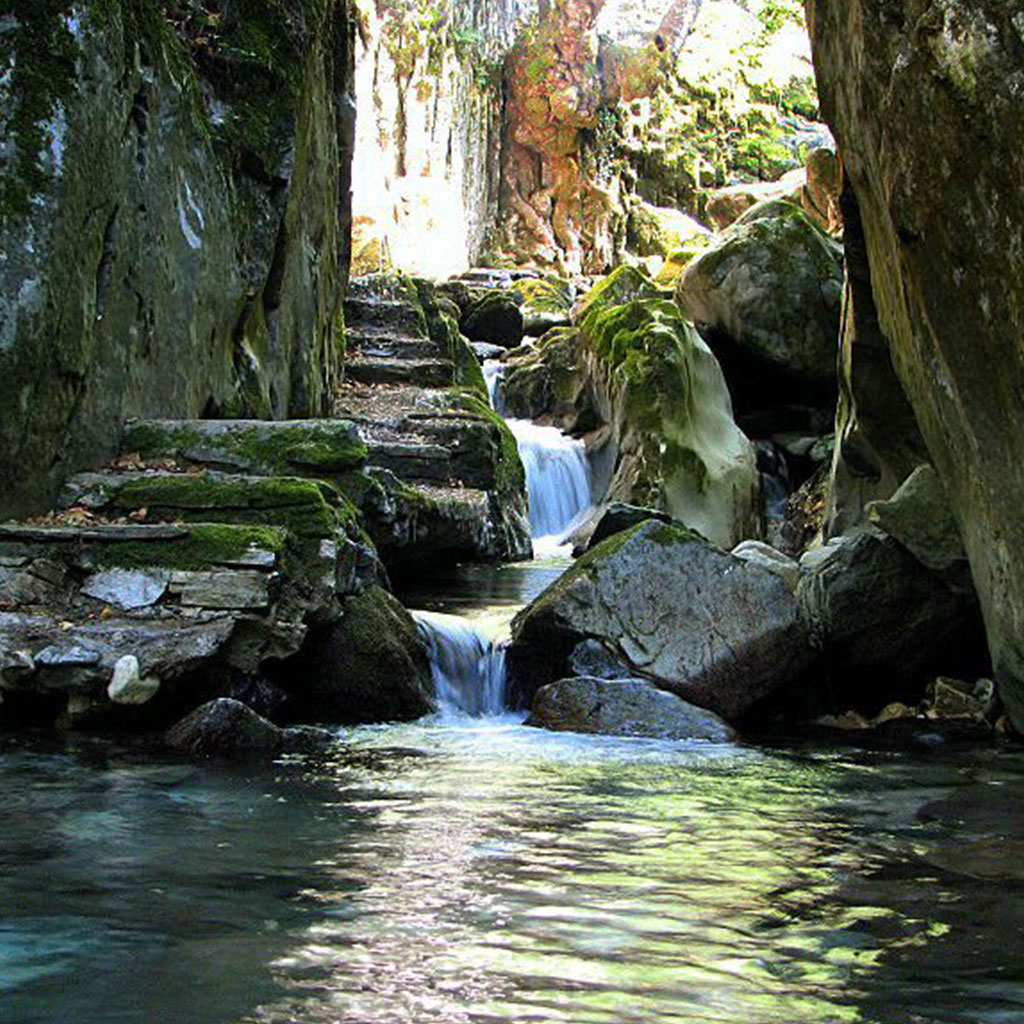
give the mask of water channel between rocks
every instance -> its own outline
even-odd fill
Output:
[[[534,524],[548,558],[520,565],[464,566],[404,594],[432,648],[441,711],[422,722],[343,729],[331,755],[264,765],[195,765],[107,741],[0,738],[0,1019],[6,1024],[83,1021],[92,1024],[476,1024],[503,1022],[734,1024],[1006,1024],[1024,1019],[1024,767],[1011,752],[892,754],[818,748],[777,749],[575,736],[531,729],[505,707],[502,638],[513,615],[570,565],[560,538],[590,497],[579,446],[529,425],[514,426],[524,447],[534,446],[531,480],[550,473],[552,495],[570,478],[580,488],[562,505],[542,499]]]

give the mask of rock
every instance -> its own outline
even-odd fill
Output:
[[[301,678],[303,685],[290,687],[294,701],[290,716],[296,720],[349,723],[413,720],[436,710],[429,662],[414,620],[396,599],[380,588],[373,587],[347,602],[342,620],[312,634],[304,649],[276,672],[282,680]]]
[[[800,577],[800,565],[793,559],[772,547],[760,541],[744,541],[731,550],[734,556],[761,567],[775,575],[784,582],[789,590],[795,594]]]
[[[731,726],[712,713],[687,703],[671,693],[658,689],[646,680],[628,678],[608,680],[590,677],[577,677],[554,682],[543,687],[537,692],[527,725],[551,730],[671,740],[701,740],[715,742],[733,742],[738,736]]]
[[[597,639],[635,675],[643,676],[684,699],[734,721],[779,687],[798,678],[812,656],[794,597],[775,575],[718,550],[694,533],[673,525],[649,521],[610,538],[582,558],[514,619],[508,662],[513,689],[519,700],[528,703],[541,686],[567,676],[568,658],[582,640]]]
[[[568,666],[575,677],[591,677],[599,679],[621,679],[629,677],[629,667],[615,656],[604,644],[597,640],[588,639],[580,642],[572,651],[568,660]]]
[[[650,205],[638,200],[631,210],[627,225],[627,243],[631,252],[639,256],[665,256],[694,244],[700,246],[710,233],[706,227],[694,218],[680,210]]]
[[[599,519],[587,545],[588,549],[595,547],[611,536],[651,519],[666,523],[672,522],[671,517],[666,513],[621,502],[611,502],[605,509]]]
[[[957,524],[952,514],[948,496],[934,468],[929,465],[922,464],[903,483],[890,500],[871,502],[865,509],[868,520],[874,523],[903,546],[927,568],[937,572],[943,572],[965,562],[966,556]]]
[[[512,417],[536,420],[546,417],[566,432],[596,426],[595,414],[586,394],[587,376],[584,347],[579,332],[569,327],[553,329],[533,344],[525,345],[509,353],[504,362],[502,388],[505,412]]]
[[[713,349],[723,360],[730,383],[741,390],[737,400],[742,406],[765,398],[765,390],[773,386],[772,374],[787,384],[794,395],[827,403],[834,393],[843,283],[842,248],[792,204],[779,201],[767,208],[754,207],[722,234],[715,245],[688,265],[678,285],[675,298],[687,316],[711,333]]]
[[[227,756],[244,753],[280,751],[284,745],[283,731],[239,701],[228,698],[220,698],[202,705],[168,730],[164,738],[169,746],[194,755],[207,756]]]
[[[756,533],[756,495],[759,481],[753,447],[732,418],[732,402],[720,365],[710,349],[674,303],[661,298],[626,299],[631,295],[649,295],[656,290],[646,278],[630,268],[619,268],[583,298],[579,326],[583,359],[587,368],[586,399],[607,431],[601,441],[591,445],[591,460],[608,466],[605,500],[656,507],[717,543],[728,547]]]
[[[568,326],[571,321],[571,310],[575,292],[573,286],[563,279],[549,275],[542,278],[525,278],[514,283],[510,290],[521,302],[521,309],[524,321],[524,331],[527,336],[540,337],[555,327]]]
[[[343,344],[338,313],[344,284],[351,146],[348,127],[350,45],[345,5],[334,5],[320,17],[292,17],[277,3],[247,10],[229,4],[199,50],[179,39],[171,9],[157,4],[142,18],[136,0],[84,5],[68,20],[66,6],[5,5],[4,64],[12,78],[0,101],[6,146],[0,173],[0,250],[9,256],[0,269],[0,373],[5,390],[0,412],[0,517],[40,512],[68,473],[113,457],[125,417],[142,408],[167,416],[300,416],[326,413]],[[207,124],[195,107],[199,95],[218,113]],[[260,182],[280,183],[272,202]],[[252,48],[250,33],[275,45]]]
[[[126,611],[149,607],[157,603],[166,592],[170,574],[163,570],[131,570],[113,569],[94,574],[86,580],[81,589],[83,594]]]
[[[943,579],[926,569],[893,539],[871,529],[849,537],[839,538],[800,561],[803,572],[796,595],[814,645],[822,654],[821,671],[834,685],[835,693],[871,712],[908,686],[922,685],[928,673],[954,667],[976,672],[983,667],[984,655],[976,605],[971,594],[954,591]]]
[[[138,659],[133,655],[124,655],[116,661],[112,678],[106,693],[113,703],[127,705],[138,705],[145,704],[155,696],[160,687],[160,680],[154,677],[141,678]]]
[[[1024,251],[1014,243],[1024,224],[1018,141],[1013,132],[994,132],[979,142],[976,125],[1017,125],[1024,116],[1024,92],[1015,86],[1022,74],[1019,17],[1014,5],[926,2],[912,11],[901,3],[896,10],[860,0],[814,0],[809,20],[823,111],[840,144],[844,166],[861,211],[880,326],[889,343],[888,353],[961,531],[984,616],[997,684],[1018,728],[1024,727],[1024,538],[1022,467],[1024,463],[1024,435],[1009,425],[1019,422],[1024,367],[1018,355],[1022,332],[1020,283],[1024,278]],[[885,413],[864,390],[859,411],[884,427]]]
[[[518,346],[524,337],[524,321],[522,312],[516,299],[510,292],[493,290],[488,292],[469,308],[460,323],[461,331],[472,341],[489,343],[508,349]]]

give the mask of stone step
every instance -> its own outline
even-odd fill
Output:
[[[388,470],[405,481],[431,482],[444,485],[453,483],[455,479],[454,470],[449,450],[443,446],[415,441],[387,440],[375,441],[371,439],[369,443],[369,466]]]
[[[427,337],[418,337],[380,329],[372,330],[349,331],[346,335],[346,347],[348,363],[361,358],[395,358],[415,360],[437,358],[441,355],[438,344]]]
[[[426,321],[421,307],[405,301],[371,298],[358,298],[350,297],[345,300],[344,306],[346,325],[358,329],[367,327],[387,329],[413,336],[426,337],[428,333]]]
[[[196,473],[174,473],[163,471],[139,472],[93,472],[78,474],[66,483],[57,503],[62,508],[80,507],[112,517],[143,513],[148,522],[217,522],[241,524],[253,523],[284,526],[297,538],[329,538],[353,522],[358,514],[353,506],[332,487],[323,481],[291,477],[263,477],[226,474],[208,471]]]
[[[367,450],[356,426],[351,421],[336,419],[265,421],[257,420],[139,420],[128,422],[122,441],[122,451],[136,453],[146,460],[175,460],[181,464],[257,476],[304,476],[329,478],[361,467],[366,462]]]
[[[441,387],[452,384],[454,377],[454,366],[449,360],[433,359],[365,359],[348,362],[345,367],[346,378],[365,384],[413,384],[424,388]]]

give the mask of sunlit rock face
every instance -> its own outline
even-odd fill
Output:
[[[882,5],[864,0],[817,0],[808,7],[822,106],[839,139],[847,174],[858,199],[874,302],[892,362],[959,524],[984,614],[995,671],[1018,728],[1024,726],[1024,462],[1024,436],[1019,428],[1024,381],[1021,339],[1024,335],[1024,166],[1020,159],[1020,125],[1024,116],[1024,56],[1019,6],[995,0],[898,0]],[[857,387],[857,346],[844,352],[844,374],[853,381],[858,417],[870,440],[871,420],[885,422],[869,388]]]
[[[518,0],[382,0],[361,5],[356,71],[357,141],[354,171],[354,273],[369,273],[390,267],[438,278],[459,272],[480,260],[497,213],[501,135],[501,67],[506,52],[511,47],[521,11],[530,5]]]

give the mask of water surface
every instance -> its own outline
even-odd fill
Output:
[[[739,1022],[743,1024],[1018,1022],[1024,1018],[1024,814],[1024,771],[1017,752],[937,753],[925,757],[818,749],[771,750],[572,737],[531,730],[512,717],[351,730],[329,758],[256,767],[195,766],[85,740],[57,748],[21,738],[0,744],[0,1018],[7,1024],[31,1022],[425,1022]]]

